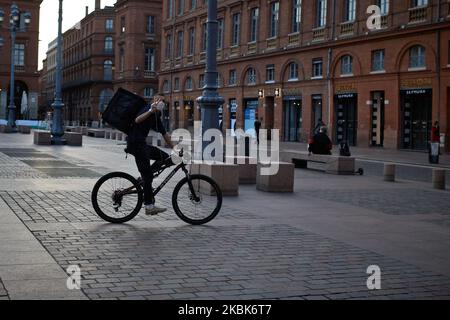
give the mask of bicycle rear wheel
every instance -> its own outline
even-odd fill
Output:
[[[135,178],[128,174],[121,172],[114,172],[106,175],[99,179],[93,189],[91,197],[92,204],[96,213],[104,220],[113,223],[124,223],[132,219],[138,214],[142,207],[143,203],[143,192],[141,186]]]
[[[188,181],[187,177],[180,181],[176,186],[173,192],[172,199],[172,203],[175,213],[184,221],[193,225],[200,225],[208,223],[217,216],[222,206],[222,193],[220,188],[214,180],[209,177],[201,175],[191,175]],[[189,180],[192,185],[192,189],[189,184]]]

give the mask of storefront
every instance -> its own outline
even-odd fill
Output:
[[[432,89],[406,89],[400,91],[402,126],[402,143],[401,147],[404,149],[421,150],[427,150],[428,142],[430,139],[432,123]]]
[[[354,146],[356,145],[357,137],[357,93],[343,93],[335,95],[335,127],[336,129],[335,140],[338,144],[342,142],[347,142],[349,145]]]
[[[259,100],[257,99],[245,99],[244,102],[245,109],[244,110],[244,129],[247,134],[251,134],[254,137],[256,137],[255,124],[258,115],[257,114],[257,109],[259,105]]]
[[[193,128],[194,124],[194,101],[192,100],[185,100],[184,103],[185,124],[187,125],[187,128]]]
[[[313,95],[312,98],[312,117],[311,130],[317,129],[316,128],[318,124],[321,119],[323,123],[324,121],[323,122],[322,96],[320,95]],[[314,134],[317,132],[311,132]]]
[[[283,96],[283,133],[284,141],[291,142],[296,142],[300,141],[301,136],[302,120],[302,100],[301,96]]]

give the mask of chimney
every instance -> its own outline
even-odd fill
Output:
[[[90,7],[86,6],[85,16],[88,16],[89,12],[89,8]]]
[[[95,10],[100,10],[101,4],[101,0],[96,0],[95,3]]]

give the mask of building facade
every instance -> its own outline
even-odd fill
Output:
[[[7,115],[7,107],[10,103],[10,77],[11,55],[11,37],[8,29],[9,23],[10,8],[13,3],[17,4],[21,13],[28,12],[31,14],[31,22],[26,31],[17,33],[15,48],[14,52],[15,68],[14,103],[16,107],[16,119],[31,118],[36,118],[37,114],[39,90],[38,56],[39,30],[39,16],[41,0],[31,0],[26,1],[18,0],[12,1],[0,0],[0,8],[5,12],[5,18],[3,24],[0,28],[0,36],[5,40],[4,44],[0,49],[0,54],[2,58],[0,61],[0,119],[5,119]],[[26,94],[29,108],[27,114],[22,115],[20,110],[24,93]]]
[[[113,94],[114,38],[114,7],[101,8],[100,0],[95,1],[95,10],[89,14],[86,7],[86,17],[63,34],[63,74],[62,87],[64,107],[64,120],[69,121],[77,121],[84,125],[90,125],[94,122],[98,122],[103,111]]]
[[[240,0],[219,0],[218,19],[218,79],[219,91],[226,101],[220,110],[223,129],[241,128],[251,132],[256,118],[262,119],[263,128],[280,130],[281,141],[307,141],[321,119],[327,126],[334,142],[348,141],[351,145],[397,149],[426,150],[433,121],[439,121],[446,149],[450,152],[450,6],[448,0],[418,0],[410,1],[368,0],[284,0],[278,1]],[[163,3],[162,57],[159,87],[168,97],[171,128],[189,128],[202,115],[194,99],[202,94],[206,41],[206,1],[171,0]],[[380,16],[373,16],[367,8],[375,4]]]
[[[121,87],[137,94],[149,101],[158,90],[158,73],[160,65],[160,45],[162,17],[162,0],[118,0],[115,5],[116,11],[116,17],[115,21],[116,25],[115,67],[114,86],[115,90]]]

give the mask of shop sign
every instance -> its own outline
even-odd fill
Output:
[[[348,84],[342,84],[336,85],[335,90],[335,91],[337,94],[344,93],[353,93],[357,91],[356,87],[357,89],[356,83],[352,83]]]
[[[401,81],[401,88],[405,90],[408,89],[412,89],[431,88],[432,86],[432,79],[430,78],[419,78],[417,79],[405,79]]]

